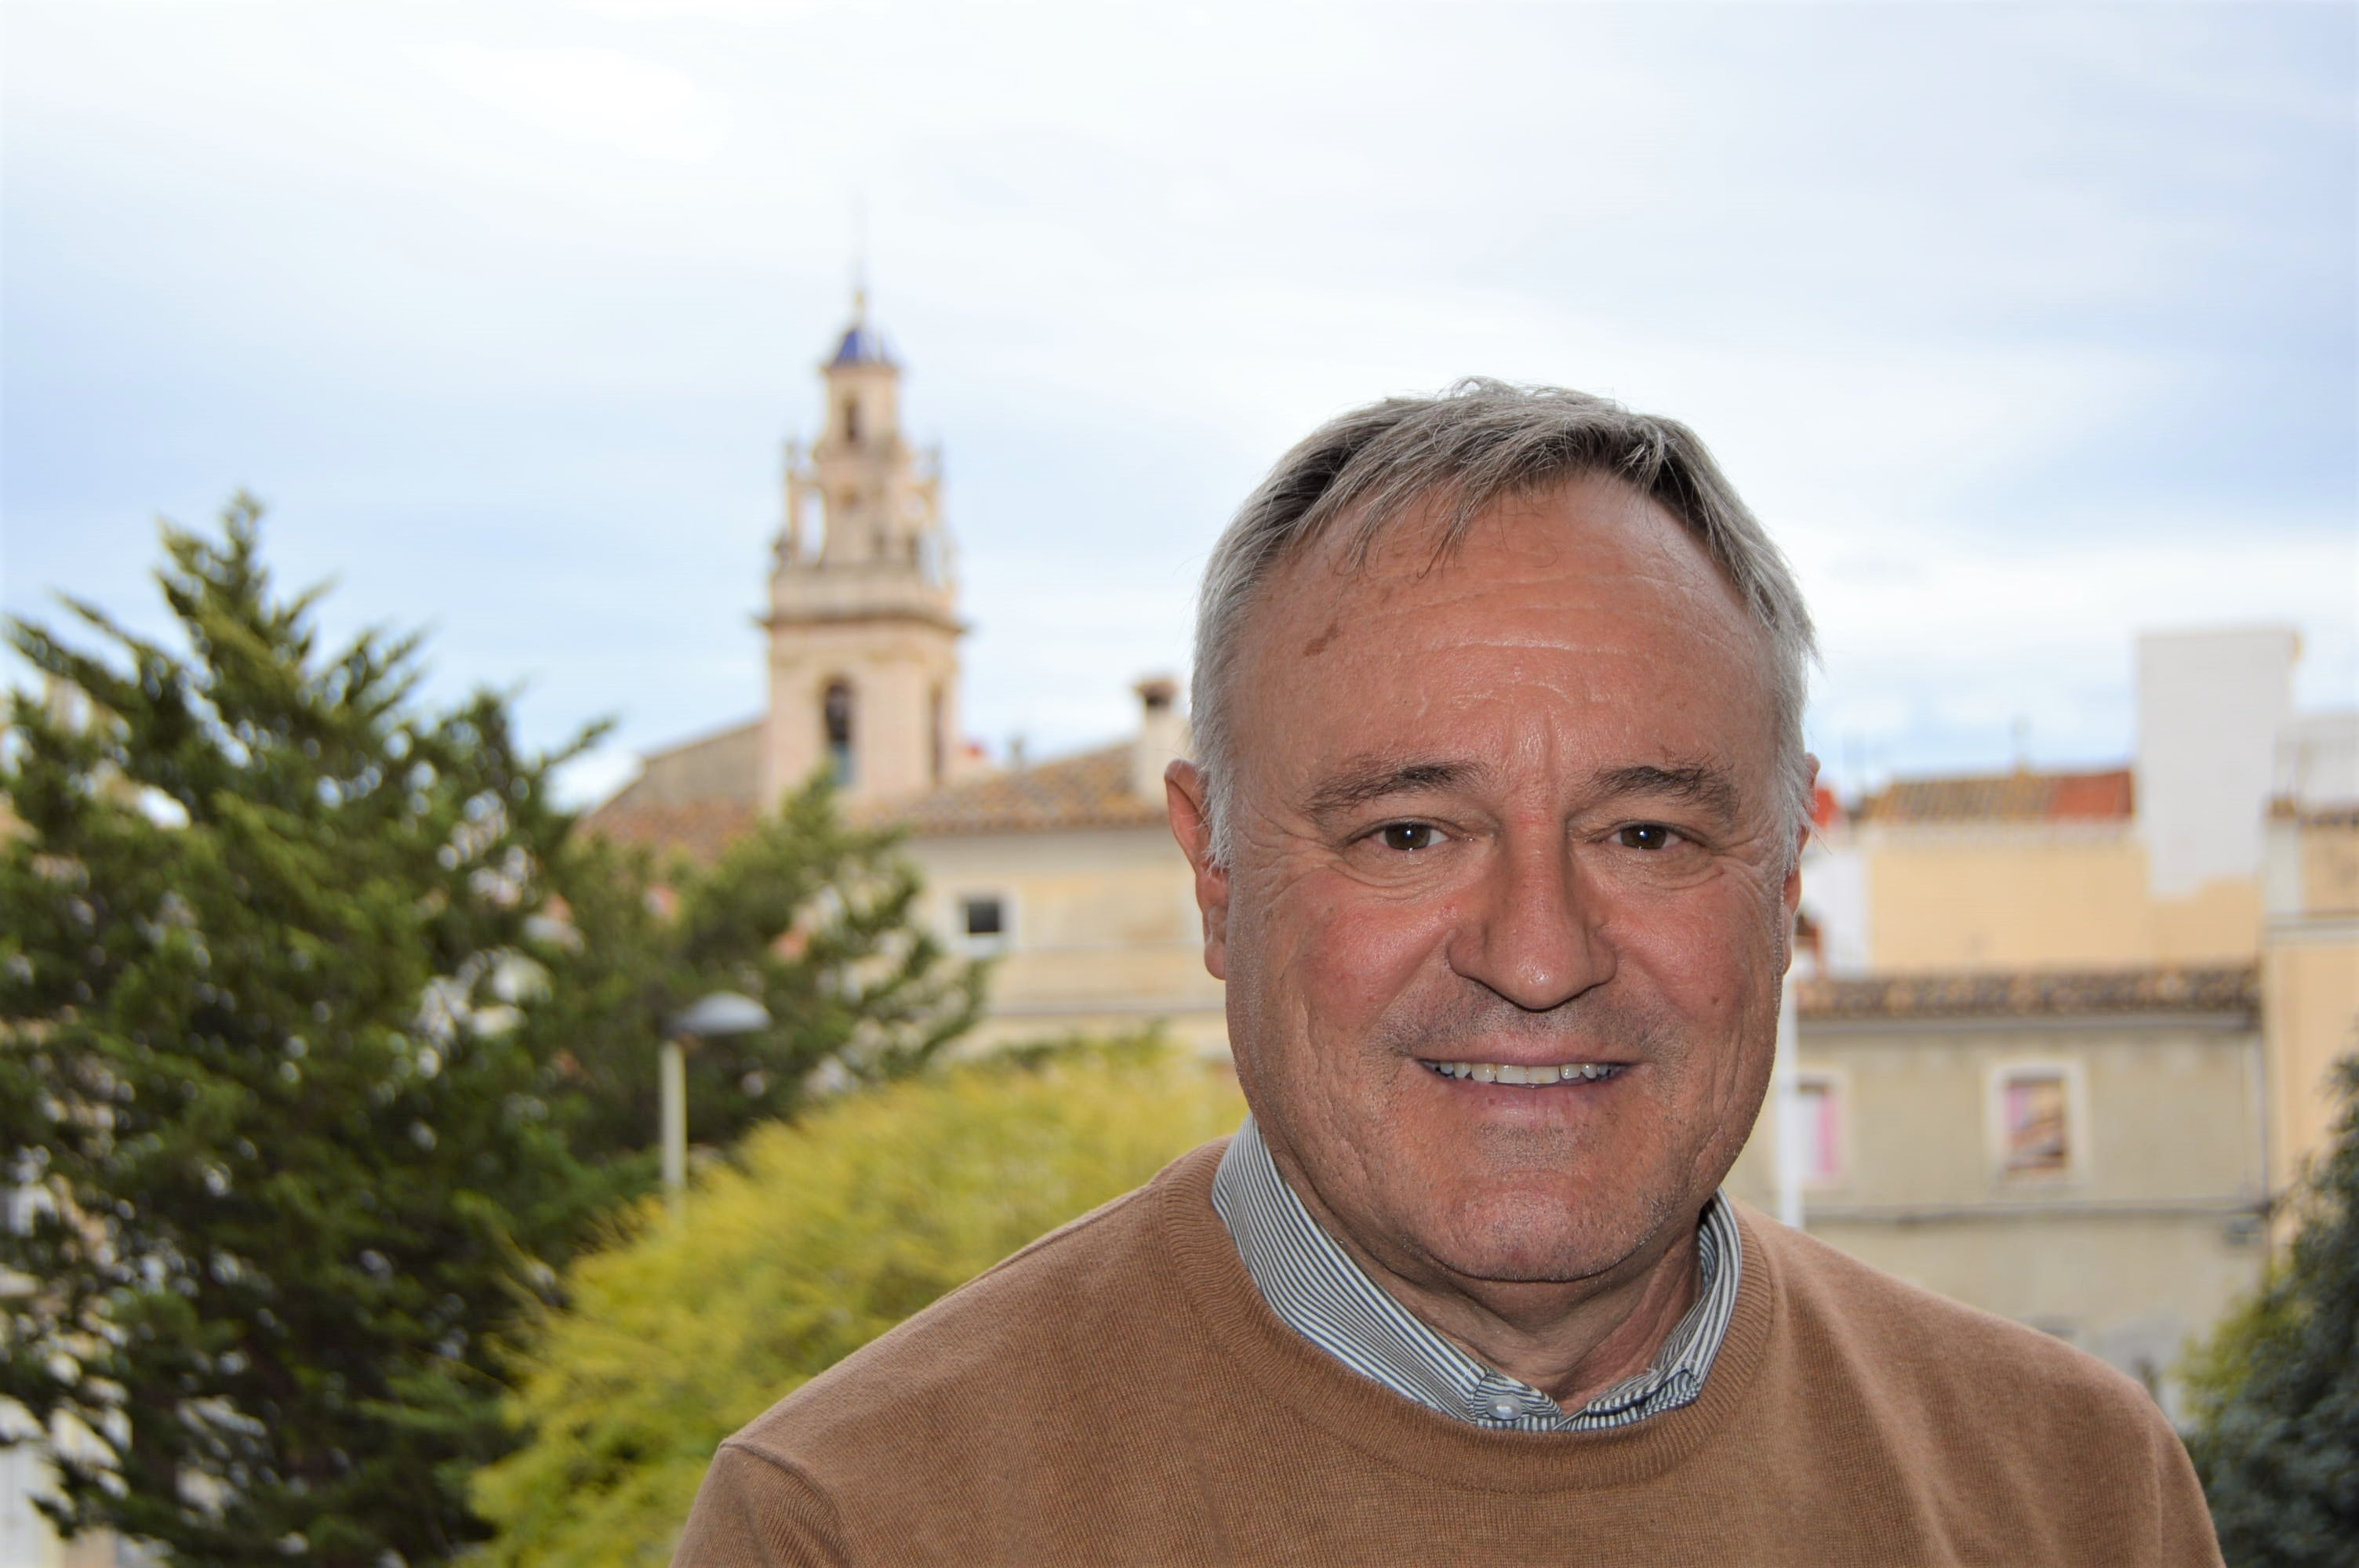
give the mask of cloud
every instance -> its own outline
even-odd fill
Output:
[[[201,518],[241,481],[278,501],[289,580],[341,571],[354,616],[443,623],[436,652],[451,689],[532,676],[527,719],[553,739],[599,712],[622,716],[615,748],[660,743],[752,713],[759,701],[758,600],[779,435],[810,433],[815,356],[842,327],[853,196],[866,200],[876,316],[909,363],[913,435],[948,446],[951,519],[966,554],[966,709],[976,734],[1027,733],[1039,754],[1126,730],[1130,676],[1185,661],[1189,591],[1219,524],[1272,458],[1329,413],[1474,371],[1586,386],[1695,423],[1803,570],[1830,648],[1815,730],[1869,769],[1999,765],[2021,714],[2042,757],[2125,754],[2133,636],[2148,627],[2268,619],[2303,627],[2305,705],[2359,697],[2354,578],[2353,20],[2323,7],[1362,7],[1344,27],[1323,7],[875,7],[743,0],[520,0],[519,5],[172,7],[27,7],[12,19],[8,96],[7,609],[66,586],[136,615],[151,510]],[[498,568],[454,573],[451,551],[491,547]]]
[[[471,95],[533,127],[560,137],[665,161],[699,162],[715,155],[725,140],[723,116],[712,100],[691,79],[673,69],[613,49],[580,47],[507,49],[455,44],[440,51],[437,66],[443,78]]]
[[[1994,547],[1951,524],[1934,520],[1902,527],[1863,516],[1847,520],[1862,534],[1879,537],[1874,553],[1841,549],[1839,526],[1806,540],[1796,559],[1821,627],[1827,663],[1809,721],[1813,742],[1852,786],[1897,764],[1909,773],[1998,765],[2016,721],[2027,722],[2036,760],[2104,764],[2129,755],[2134,742],[2132,663],[2139,633],[2243,625],[2288,625],[2303,635],[2296,699],[2306,709],[2350,706],[2359,696],[2349,590],[2359,567],[2359,546],[2325,519],[2280,518],[2267,527],[2245,525],[2223,551],[2214,517],[2147,515],[2148,536],[2126,549],[2127,521],[2060,512],[2044,517],[2045,534]]]

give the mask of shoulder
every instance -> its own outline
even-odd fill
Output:
[[[731,1440],[753,1454],[822,1475],[847,1458],[906,1456],[910,1446],[943,1437],[970,1422],[1004,1427],[1023,1422],[1027,1408],[1068,1409],[1077,1374],[1093,1346],[1153,1339],[1169,1314],[1160,1217],[1175,1188],[1206,1186],[1222,1146],[1217,1141],[1183,1156],[1151,1181],[1048,1234],[923,1310],[778,1401]]]
[[[2218,1558],[2200,1487],[2183,1444],[2153,1398],[2136,1380],[2054,1336],[1903,1281],[1755,1212],[1740,1211],[1747,1269],[1761,1265],[1776,1302],[1774,1395],[1788,1411],[1811,1410],[1816,1427],[1857,1465],[1888,1466],[1896,1492],[1938,1496],[1972,1500],[1968,1522],[1952,1519],[1953,1543],[1965,1556],[2006,1560],[2217,1563]]]
[[[1978,1408],[2023,1417],[2022,1400],[2052,1407],[2060,1396],[2104,1417],[2169,1430],[2151,1397],[2136,1380],[2055,1336],[1899,1280],[1810,1236],[1745,1209],[1740,1215],[1748,1265],[1757,1259],[1773,1276],[1798,1353],[1822,1359],[1830,1370],[1860,1371],[1883,1383],[1905,1386],[1919,1397],[1970,1397]]]

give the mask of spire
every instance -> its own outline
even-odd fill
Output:
[[[853,297],[855,323],[864,320],[868,278],[868,229],[864,193],[853,197],[851,281]]]
[[[853,290],[852,319],[824,368],[831,370],[867,364],[897,369],[881,333],[869,325],[865,280],[857,276]]]
[[[814,441],[789,449],[783,524],[775,554],[769,612],[771,707],[764,727],[763,798],[775,799],[821,769],[832,768],[853,799],[905,795],[940,783],[957,763],[958,601],[951,537],[942,524],[938,460],[904,439],[899,417],[900,370],[870,316],[864,252],[849,276],[850,317],[821,365],[823,424]]]
[[[853,241],[850,272],[852,300],[851,320],[823,368],[831,371],[842,368],[871,365],[892,369],[897,368],[881,334],[868,324],[868,250],[865,199],[855,196],[853,203]]]

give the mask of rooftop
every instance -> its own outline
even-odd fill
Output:
[[[864,813],[872,820],[902,827],[918,836],[1033,831],[1064,828],[1161,825],[1165,819],[1163,801],[1140,797],[1130,788],[1133,746],[1125,741],[1038,764],[1008,769],[946,786],[912,800],[881,803]]]
[[[2258,966],[2249,964],[2215,966],[2165,966],[2123,969],[1950,973],[1804,979],[1796,982],[1796,1002],[1802,1018],[1821,1022],[1917,1019],[2212,1013],[2257,1015],[2259,1005]]]
[[[752,800],[715,798],[686,802],[633,801],[619,796],[588,814],[582,821],[582,830],[621,846],[647,848],[660,860],[679,853],[701,864],[712,865],[728,844],[754,827],[760,813]]]
[[[1162,825],[1166,819],[1162,798],[1145,799],[1131,791],[1132,742],[1125,741],[1039,763],[995,771],[916,796],[846,803],[845,816],[868,826],[898,827],[922,837]],[[752,829],[761,816],[752,797],[663,798],[643,777],[582,817],[582,830],[622,846],[646,846],[660,858],[676,852],[709,865],[732,840]],[[725,741],[739,738],[734,730],[713,739]]]
[[[2006,774],[1897,780],[1862,802],[1854,814],[1854,821],[1886,823],[2126,821],[2134,815],[2133,772],[2124,768],[2085,773],[2041,773],[2020,771]]]

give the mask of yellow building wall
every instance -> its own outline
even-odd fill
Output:
[[[2084,1204],[2151,1203],[2252,1205],[2262,1197],[2259,1044],[2249,1023],[2159,1023],[2132,1019],[2064,1026],[2036,1021],[1876,1025],[1803,1023],[1799,1065],[1804,1075],[1823,1074],[1839,1086],[1847,1146],[1844,1179],[1810,1193],[1810,1206],[1820,1213],[1866,1206],[1881,1211],[2037,1208],[2064,1199]],[[2026,1177],[2003,1172],[1995,1132],[1996,1081],[2006,1067],[2062,1066],[2074,1091],[2074,1114],[2084,1120],[2075,1167],[2062,1177]]]
[[[2345,810],[2310,817],[2280,819],[2271,823],[2272,861],[2292,872],[2289,885],[2279,881],[2261,959],[2261,983],[2271,1069],[2270,1171],[2273,1192],[2285,1193],[2329,1150],[2340,1108],[2332,1076],[2337,1060],[2359,1051],[2359,812]],[[2290,1236],[2299,1216],[2291,1206],[2280,1212],[2280,1236]]]
[[[2146,850],[2125,827],[1872,827],[1863,832],[1872,961],[1881,972],[2127,967],[2147,965],[2250,962],[2258,948],[2262,907],[2258,879],[2217,881],[2185,898],[2156,899],[2149,894]]]
[[[1723,1184],[1724,1191],[1738,1200],[1772,1216],[1778,1212],[1778,1173],[1776,1148],[1774,1091],[1770,1101],[1766,1102],[1745,1143]]]
[[[925,880],[924,916],[956,947],[993,957],[988,1014],[970,1043],[972,1049],[1064,1035],[1127,1033],[1156,1023],[1181,1045],[1219,1054],[1227,1052],[1223,987],[1204,970],[1200,923],[1190,871],[1166,827],[1143,826],[919,838],[905,847]],[[959,920],[964,899],[987,896],[1003,899],[1010,928],[1001,944],[968,945]]]
[[[2270,1134],[2271,1186],[2281,1193],[2299,1180],[2305,1163],[2322,1157],[2330,1145],[2339,1104],[2333,1090],[2333,1067],[2338,1059],[2359,1050],[2359,919],[2342,923],[2344,929],[2274,934],[2262,959],[2261,984],[2273,1076]]]
[[[1801,1072],[1838,1086],[1844,1151],[1842,1179],[1806,1192],[1806,1228],[1871,1265],[1966,1303],[2056,1333],[2147,1382],[2174,1415],[2184,1415],[2172,1370],[2190,1336],[2203,1333],[2259,1279],[2267,1250],[2262,1228],[2264,1088],[2258,1036],[2246,1018],[2183,1019],[1802,1023]],[[2005,1068],[2018,1065],[2062,1068],[2071,1086],[2076,1166],[2062,1178],[2008,1175],[2000,1158],[1998,1081]]]
[[[2256,1239],[2240,1239],[2222,1223],[2141,1214],[2035,1214],[1995,1217],[1962,1216],[1946,1222],[1908,1227],[1832,1218],[1811,1220],[1810,1233],[1880,1270],[1942,1295],[2054,1334],[2144,1382],[2175,1422],[2189,1415],[2177,1369],[2190,1343],[2209,1331],[2260,1279],[2264,1249]]]
[[[2300,910],[2312,916],[2359,915],[2359,815],[2346,815],[2336,819],[2304,822],[2299,827]]]

